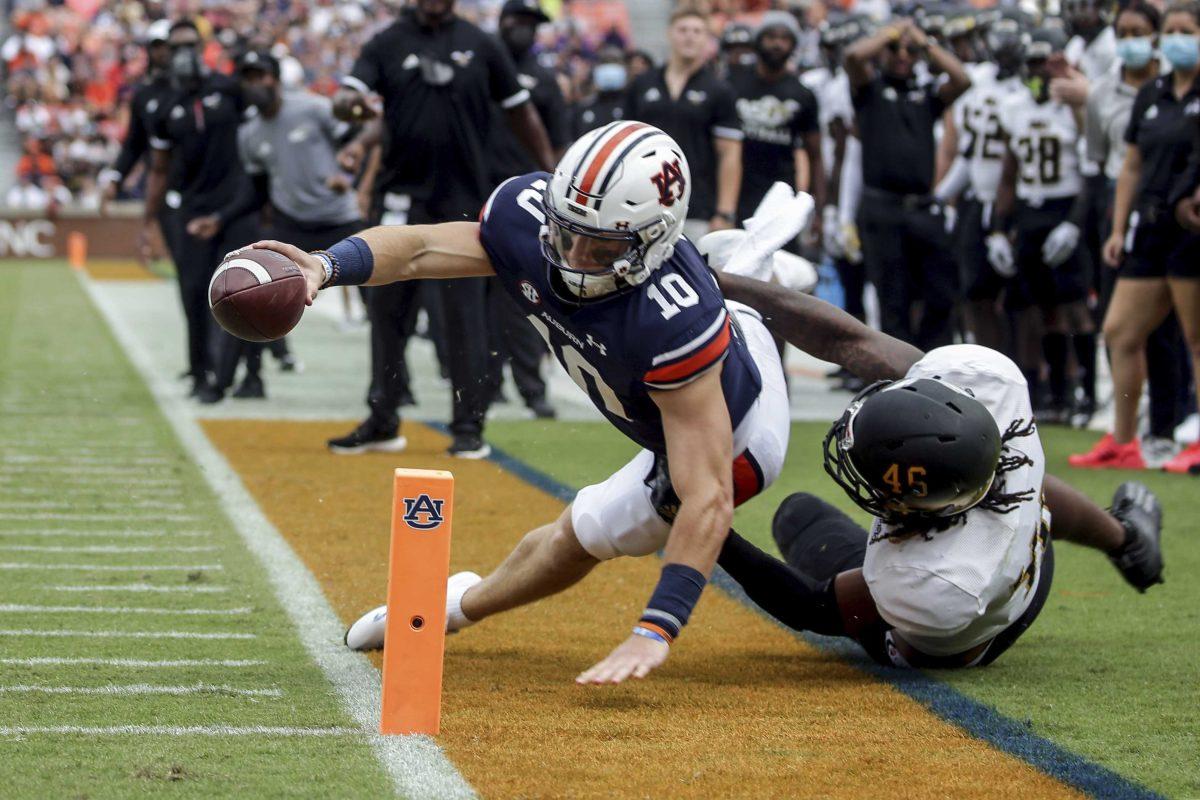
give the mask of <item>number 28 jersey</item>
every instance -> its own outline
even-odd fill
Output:
[[[502,284],[546,342],[556,359],[608,420],[637,444],[658,454],[667,451],[661,415],[649,392],[679,388],[722,364],[721,384],[733,427],[737,427],[759,395],[762,379],[735,320],[729,312],[713,276],[695,247],[684,238],[675,245],[674,254],[639,287],[581,304],[565,301],[552,289],[539,235],[544,222],[543,197],[549,174],[534,173],[509,179],[495,190],[481,213],[480,239]]]
[[[1071,109],[1058,101],[1037,102],[1026,92],[1022,95],[1009,96],[1001,105],[1000,123],[1008,138],[1010,147],[1018,163],[1016,194],[1019,199],[1035,203],[1045,200],[1074,197],[1082,188],[1078,151],[1079,129]]]

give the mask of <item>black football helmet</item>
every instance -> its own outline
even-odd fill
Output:
[[[935,379],[919,379],[875,383],[858,394],[830,430],[824,440],[824,465],[827,472],[859,507],[889,523],[944,520],[970,509],[986,498],[996,478],[1002,450],[1002,437],[994,418],[985,406],[967,392]]]

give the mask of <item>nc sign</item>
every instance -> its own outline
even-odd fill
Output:
[[[55,232],[55,223],[45,220],[10,220],[0,219],[0,258],[8,257],[31,258],[52,258],[56,255],[53,243]]]

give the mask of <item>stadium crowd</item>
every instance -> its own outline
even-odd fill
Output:
[[[669,22],[667,60],[659,65],[618,26],[587,28],[572,11],[588,0],[560,3],[553,21],[534,0],[458,0],[453,12],[491,31],[516,65],[540,123],[508,119],[511,140],[485,149],[501,162],[478,165],[490,189],[509,175],[549,164],[574,137],[616,119],[636,119],[662,127],[682,144],[693,174],[690,238],[742,223],[778,179],[814,194],[821,221],[790,247],[815,262],[845,309],[864,319],[874,297],[883,331],[928,349],[959,339],[987,344],[1012,355],[1025,373],[1041,421],[1087,426],[1104,398],[1097,397],[1097,353],[1106,352],[1113,381],[1114,427],[1091,451],[1072,458],[1074,466],[1200,470],[1200,445],[1176,446],[1176,432],[1197,407],[1190,363],[1200,351],[1200,215],[1196,190],[1200,11],[1195,5],[1083,0],[978,9],[975,4],[738,0],[678,5]],[[149,44],[167,42],[168,20],[189,19],[199,35],[201,62],[212,72],[239,76],[247,52],[268,54],[280,85],[346,101],[345,91],[381,95],[390,136],[398,125],[378,72],[363,72],[364,45],[397,20],[397,8],[376,2],[135,2],[58,4],[17,0],[13,34],[0,45],[8,107],[25,143],[8,205],[41,208],[68,203],[97,207],[107,195],[142,196],[144,166],[110,172],[128,124],[133,90],[152,67]],[[396,374],[375,371],[371,418],[350,438],[350,449],[398,437],[396,411],[409,395],[403,368]],[[537,367],[542,351],[506,323],[492,322],[493,339],[512,343],[509,357],[529,408],[549,416]],[[403,192],[403,213],[453,219],[477,201],[473,189],[447,205]],[[398,213],[396,192],[360,192],[360,218],[370,223]],[[337,158],[361,181],[370,146],[352,131]],[[480,445],[483,400],[465,414],[473,445]],[[452,380],[455,360],[479,355],[446,352],[449,333],[438,348]],[[402,317],[414,301],[438,317],[437,302],[424,298],[388,308]],[[506,128],[497,112],[477,122],[491,137]],[[1139,425],[1141,387],[1149,379],[1147,424]],[[507,100],[492,83],[492,107],[509,112]],[[844,372],[835,379],[852,392],[862,381]]]

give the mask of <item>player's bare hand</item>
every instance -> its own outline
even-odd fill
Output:
[[[710,220],[709,227],[710,231],[726,230],[733,228],[733,224],[725,217],[721,215],[715,215]]]
[[[1200,189],[1194,195],[1184,198],[1177,203],[1175,211],[1176,219],[1183,228],[1192,232],[1200,232]]]
[[[214,238],[220,231],[221,225],[219,216],[216,213],[194,218],[187,223],[186,229],[189,234],[203,240],[208,240]]]
[[[115,201],[117,197],[119,189],[119,184],[115,181],[110,181],[104,185],[101,192],[100,199],[99,212],[102,217],[108,217],[111,203]]]
[[[352,140],[343,147],[337,154],[337,161],[340,168],[349,173],[353,174],[357,174],[363,163],[366,151],[364,146],[359,140]]]
[[[1120,266],[1123,254],[1123,243],[1124,235],[1118,231],[1114,231],[1104,243],[1102,247],[1102,259],[1110,268],[1116,268]]]
[[[153,230],[156,223],[152,220],[144,220],[138,232],[135,245],[137,261],[142,267],[147,267],[154,257],[153,238]]]
[[[664,663],[671,647],[667,644],[644,636],[632,635],[604,659],[578,676],[576,682],[582,685],[618,684],[631,677],[640,679],[646,677],[650,671]]]
[[[304,251],[294,245],[273,240],[263,240],[253,243],[250,247],[258,249],[267,249],[281,254],[290,259],[297,264],[306,278],[307,290],[306,305],[312,305],[318,292],[325,281],[326,277],[323,263],[320,258]]]
[[[330,175],[325,182],[326,187],[338,194],[344,193],[352,188],[352,183],[350,179],[346,174],[338,174]]]

